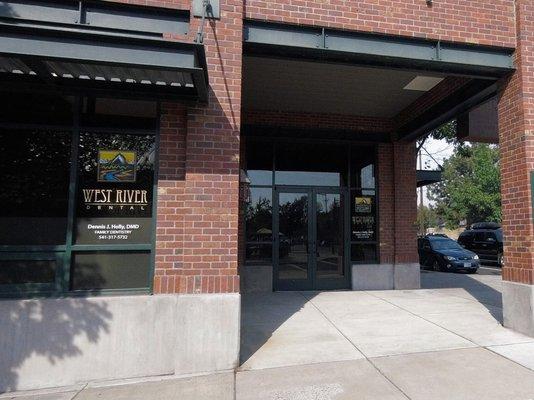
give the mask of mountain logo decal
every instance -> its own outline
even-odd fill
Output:
[[[120,150],[98,150],[98,182],[136,182],[136,151]]]

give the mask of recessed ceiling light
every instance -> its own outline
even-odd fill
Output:
[[[405,90],[422,91],[428,91],[430,90],[443,80],[443,78],[439,77],[420,76],[416,76],[413,80],[408,83],[404,88]]]

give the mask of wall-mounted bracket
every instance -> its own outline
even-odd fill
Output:
[[[206,8],[206,14],[204,14],[205,2],[205,0],[193,0],[193,6],[192,10],[195,17],[203,17],[203,13],[205,18],[212,19],[220,19],[220,0],[208,0]]]

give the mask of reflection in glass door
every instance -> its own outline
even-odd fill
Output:
[[[345,239],[347,235],[344,222],[345,218],[344,196],[343,191],[338,189],[303,188],[277,189],[275,195],[274,231],[279,233],[275,237],[275,289],[280,290],[304,290],[345,288],[348,284],[346,269],[346,252]]]
[[[285,282],[291,287],[298,289],[306,287],[310,277],[309,270],[309,197],[307,192],[280,192],[278,195],[277,209],[278,215],[278,236],[275,240],[277,245],[278,269],[278,279]]]
[[[315,231],[316,237],[316,273],[317,279],[334,278],[341,278],[344,274],[344,245],[343,219],[341,197],[341,193],[316,193],[315,211],[316,227]]]

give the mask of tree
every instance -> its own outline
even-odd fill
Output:
[[[419,229],[419,233],[422,235],[426,234],[428,228],[436,226],[438,222],[438,218],[434,209],[424,205],[418,207],[417,216],[417,225]]]
[[[427,134],[420,138],[417,142],[417,154],[421,151],[427,139],[430,137],[436,140],[443,140],[449,144],[452,144],[456,147],[463,147],[464,143],[459,141],[456,136],[457,130],[457,125],[456,120],[452,120],[431,131]]]
[[[464,144],[457,147],[454,155],[444,162],[442,176],[442,181],[429,188],[429,198],[435,201],[437,214],[444,219],[447,227],[453,229],[458,227],[460,221],[466,220],[468,224],[475,222],[489,221],[500,222],[501,218],[501,206],[499,160],[498,147],[485,144]]]

